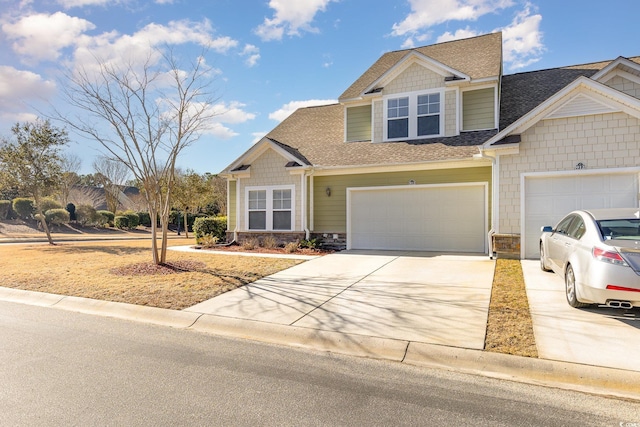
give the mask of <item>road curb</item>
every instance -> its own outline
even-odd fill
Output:
[[[613,396],[640,401],[640,372],[535,358],[524,357],[484,351],[451,347],[424,343],[410,342],[404,362],[412,365],[437,368],[452,369],[462,372],[491,377],[579,391],[593,394]]]
[[[404,357],[409,342],[405,341],[351,334],[285,325],[269,323],[204,314],[189,328],[196,331],[275,344],[292,346],[356,356],[388,360],[400,362]]]
[[[482,376],[640,401],[640,372],[577,364],[566,362],[516,356],[477,350],[351,334],[218,316],[193,312],[172,310],[128,304],[0,287],[0,300],[17,303],[54,308],[188,330],[222,336],[356,356],[399,362],[417,366],[444,369]]]

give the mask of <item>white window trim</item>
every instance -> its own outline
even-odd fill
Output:
[[[396,93],[383,96],[383,141],[400,141],[416,139],[422,139],[440,137],[445,136],[445,88],[438,88],[436,89],[412,92]],[[417,108],[417,102],[418,96],[440,93],[440,102],[439,125],[440,133],[435,135],[429,135],[417,136],[417,121],[418,117]],[[388,109],[387,104],[390,99],[404,98],[402,97],[409,97],[409,121],[408,125],[409,129],[408,136],[400,138],[388,138]]]
[[[245,187],[245,228],[247,231],[266,232],[280,232],[295,231],[296,219],[295,208],[296,204],[295,191],[295,185],[277,185],[273,186],[249,186]],[[291,228],[288,230],[284,230],[280,229],[276,230],[273,229],[273,190],[291,190]],[[262,190],[266,191],[266,229],[249,229],[249,191],[260,191]]]

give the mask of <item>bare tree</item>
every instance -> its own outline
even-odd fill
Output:
[[[161,248],[157,246],[157,222],[152,220],[152,247],[154,264],[166,263],[167,235],[176,160],[182,151],[196,141],[209,124],[211,118],[217,114],[212,107],[215,100],[208,88],[213,83],[211,70],[206,64],[202,55],[183,70],[172,52],[164,53],[152,49],[143,63],[128,62],[123,65],[96,59],[96,69],[79,69],[69,75],[69,83],[63,88],[69,103],[83,112],[82,116],[72,117],[62,114],[57,116],[72,129],[99,142],[110,158],[126,164],[137,181],[141,183],[151,218],[159,217],[161,221]]]
[[[77,155],[70,153],[66,153],[61,156],[61,164],[62,172],[60,178],[59,194],[60,201],[64,207],[69,203],[69,198],[72,187],[76,185],[80,182],[80,178],[79,173],[81,165],[81,160]]]
[[[96,173],[94,175],[104,189],[107,205],[107,209],[115,214],[119,205],[121,190],[127,181],[130,173],[130,171],[126,164],[118,160],[111,159],[105,156],[98,156],[92,165]]]

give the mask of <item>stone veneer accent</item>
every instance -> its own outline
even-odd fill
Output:
[[[520,234],[492,234],[492,245],[493,255],[498,258],[516,259],[520,259]]]

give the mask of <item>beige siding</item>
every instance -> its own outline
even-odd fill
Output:
[[[372,109],[371,105],[367,105],[363,106],[353,107],[346,108],[347,124],[347,128],[346,141],[368,141],[372,139],[371,121]]]
[[[301,178],[296,175],[291,175],[285,168],[287,160],[273,150],[269,149],[251,164],[250,173],[250,178],[245,178],[241,179],[240,198],[240,219],[239,230],[247,230],[248,225],[245,224],[246,200],[246,187],[251,186],[264,186],[295,185],[295,212],[294,231],[300,231],[302,227],[301,212],[302,189],[300,188]]]
[[[445,118],[445,136],[454,136],[458,133],[456,116],[457,117],[456,111],[457,97],[455,91],[445,91],[445,104],[444,108]]]
[[[383,94],[386,95],[397,93],[409,92],[440,88],[444,86],[444,77],[417,64],[412,64],[384,88]]]
[[[236,181],[230,181],[228,188],[228,198],[227,203],[228,209],[227,230],[231,231],[235,230],[236,226],[236,199],[237,201],[236,194]]]
[[[373,102],[373,110],[374,124],[373,135],[372,142],[383,142],[383,103],[381,100]]]
[[[341,233],[346,232],[346,189],[350,187],[361,187],[399,185],[408,185],[409,180],[414,180],[418,184],[434,184],[468,182],[488,182],[490,192],[491,172],[491,167],[475,167],[471,168],[449,169],[439,170],[367,174],[315,177],[313,193],[314,201],[314,232]],[[327,187],[331,188],[331,197],[327,196],[326,191]]]
[[[491,129],[495,127],[495,95],[493,87],[484,89],[472,90],[462,92],[463,112],[463,117],[462,130],[468,131],[472,130]]]
[[[636,167],[640,165],[640,120],[623,113],[612,113],[550,120],[543,120],[523,133],[518,155],[500,156],[499,221],[499,233],[520,233],[520,198],[521,194],[520,181],[521,174],[527,172],[572,171],[580,161],[589,169]]]
[[[625,93],[636,98],[640,98],[640,84],[639,84],[620,76],[616,76],[609,80],[606,84],[611,87],[615,89]]]

